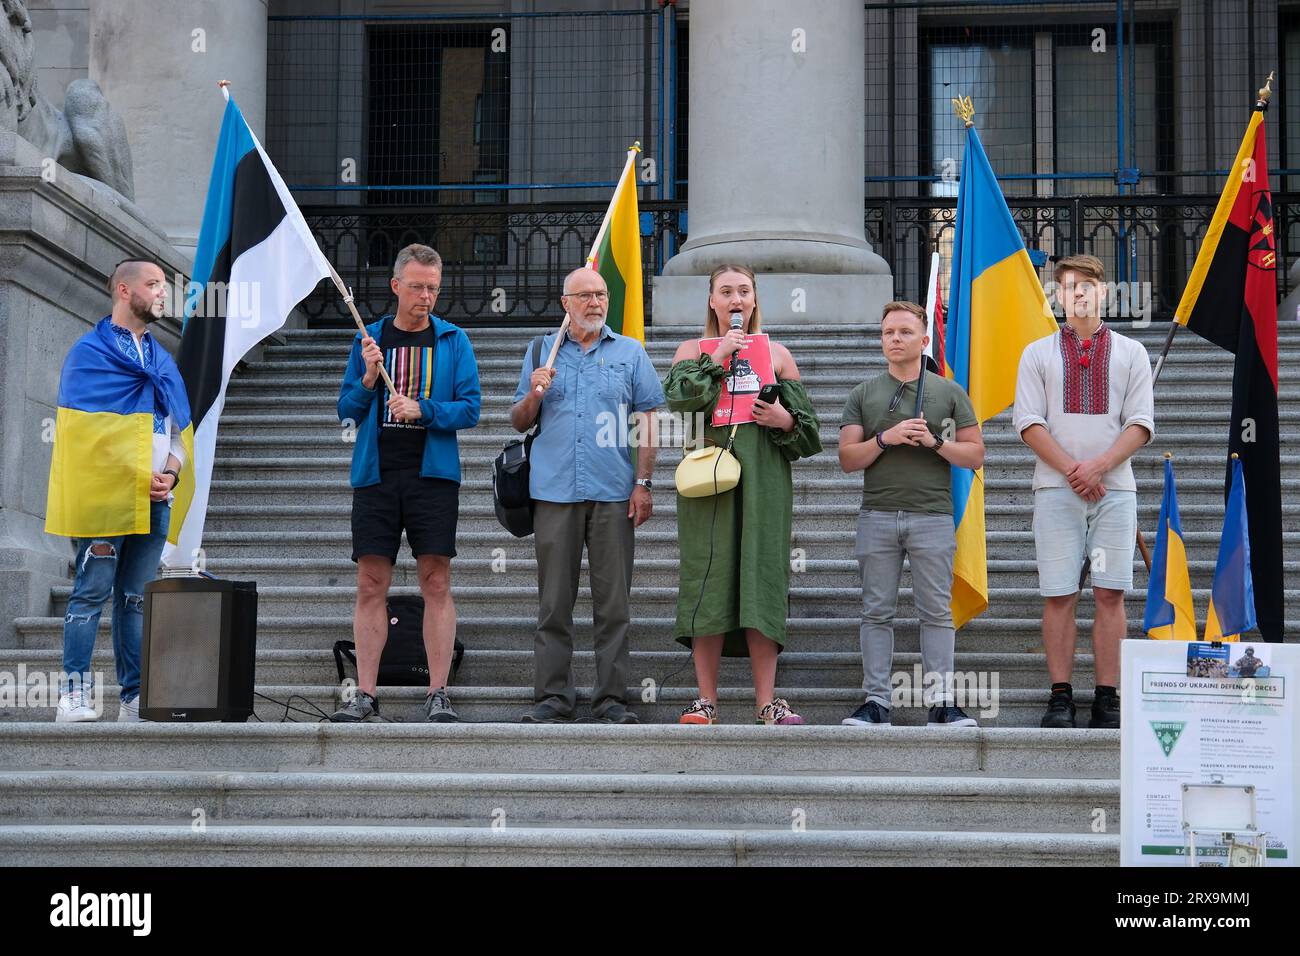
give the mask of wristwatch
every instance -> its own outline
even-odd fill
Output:
[[[176,470],[170,469],[163,470],[163,474],[169,474],[173,476],[174,480],[173,489],[179,484],[179,474]]]
[[[648,491],[652,490],[653,486],[652,480],[649,478],[638,478],[635,482],[636,485],[644,487]]]
[[[942,448],[945,443],[945,439],[940,435],[933,435],[937,443],[933,446],[933,450],[937,452]]]

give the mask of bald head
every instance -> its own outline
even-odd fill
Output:
[[[119,294],[119,287],[123,284],[130,288],[142,283],[147,272],[150,278],[157,278],[165,280],[165,273],[161,266],[151,260],[135,259],[126,259],[117,265],[109,280],[109,292],[115,299]],[[129,297],[129,293],[121,293],[124,298]]]
[[[608,291],[607,283],[595,269],[585,266],[572,270],[565,278],[563,284],[563,294],[568,295],[575,292],[584,291]]]

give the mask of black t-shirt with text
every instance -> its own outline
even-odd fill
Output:
[[[398,394],[415,400],[431,398],[436,354],[436,332],[431,320],[425,329],[412,332],[402,331],[391,319],[384,324],[378,344],[384,355],[384,365],[392,379]],[[427,429],[419,421],[405,422],[395,420],[387,406],[390,394],[381,377],[379,385],[380,393],[377,411],[379,464],[381,472],[399,469],[419,468],[422,462]]]

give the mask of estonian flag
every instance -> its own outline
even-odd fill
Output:
[[[1247,495],[1244,482],[1242,461],[1234,454],[1230,462],[1231,482],[1206,624],[1205,641],[1236,641],[1239,635],[1256,626],[1256,608],[1253,586],[1247,512]]]
[[[1196,641],[1196,623],[1185,547],[1183,542],[1172,462],[1167,458],[1165,462],[1164,489],[1155,549],[1151,567],[1143,628],[1151,638]]]
[[[1020,358],[1026,345],[1058,330],[1041,285],[973,125],[967,131],[957,206],[951,276],[946,357],[950,377],[966,391],[981,425],[1013,403]],[[952,467],[952,494],[957,543],[951,603],[955,626],[959,628],[988,607],[983,471]]]
[[[177,362],[188,393],[195,428],[194,499],[176,543],[164,550],[163,563],[174,568],[192,565],[200,548],[209,494],[218,421],[232,369],[255,344],[283,326],[289,313],[331,270],[284,183],[232,99],[227,104],[217,146],[185,310],[186,317]],[[202,303],[215,300],[217,315],[198,314]]]
[[[1277,301],[1275,240],[1263,121],[1265,102],[1263,97],[1255,109],[1177,310],[1175,321],[1235,355],[1228,451],[1239,456],[1249,500],[1249,546],[1255,561],[1254,609],[1263,638],[1272,642],[1282,641],[1284,618],[1283,541],[1278,400]],[[1225,478],[1225,497],[1234,479],[1231,468]]]

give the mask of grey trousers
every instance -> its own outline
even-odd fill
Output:
[[[953,516],[907,512],[862,511],[859,516],[856,544],[856,555],[862,576],[863,610],[860,637],[864,674],[863,688],[868,698],[888,707],[892,701],[890,675],[894,646],[894,620],[904,554],[910,562],[914,601],[920,621],[920,644],[924,674],[942,674],[942,698],[951,704],[955,638],[950,606],[956,540]],[[940,701],[937,693],[925,702],[931,707]]]
[[[581,561],[585,544],[592,592],[596,678],[592,698],[592,713],[598,717],[613,703],[625,704],[629,666],[629,601],[634,555],[633,522],[627,517],[628,502],[584,502],[565,504],[535,501],[534,537],[538,569],[538,624],[535,640],[535,703],[548,703],[567,716],[575,714],[576,698],[572,665],[574,627],[573,610],[578,591]]]

